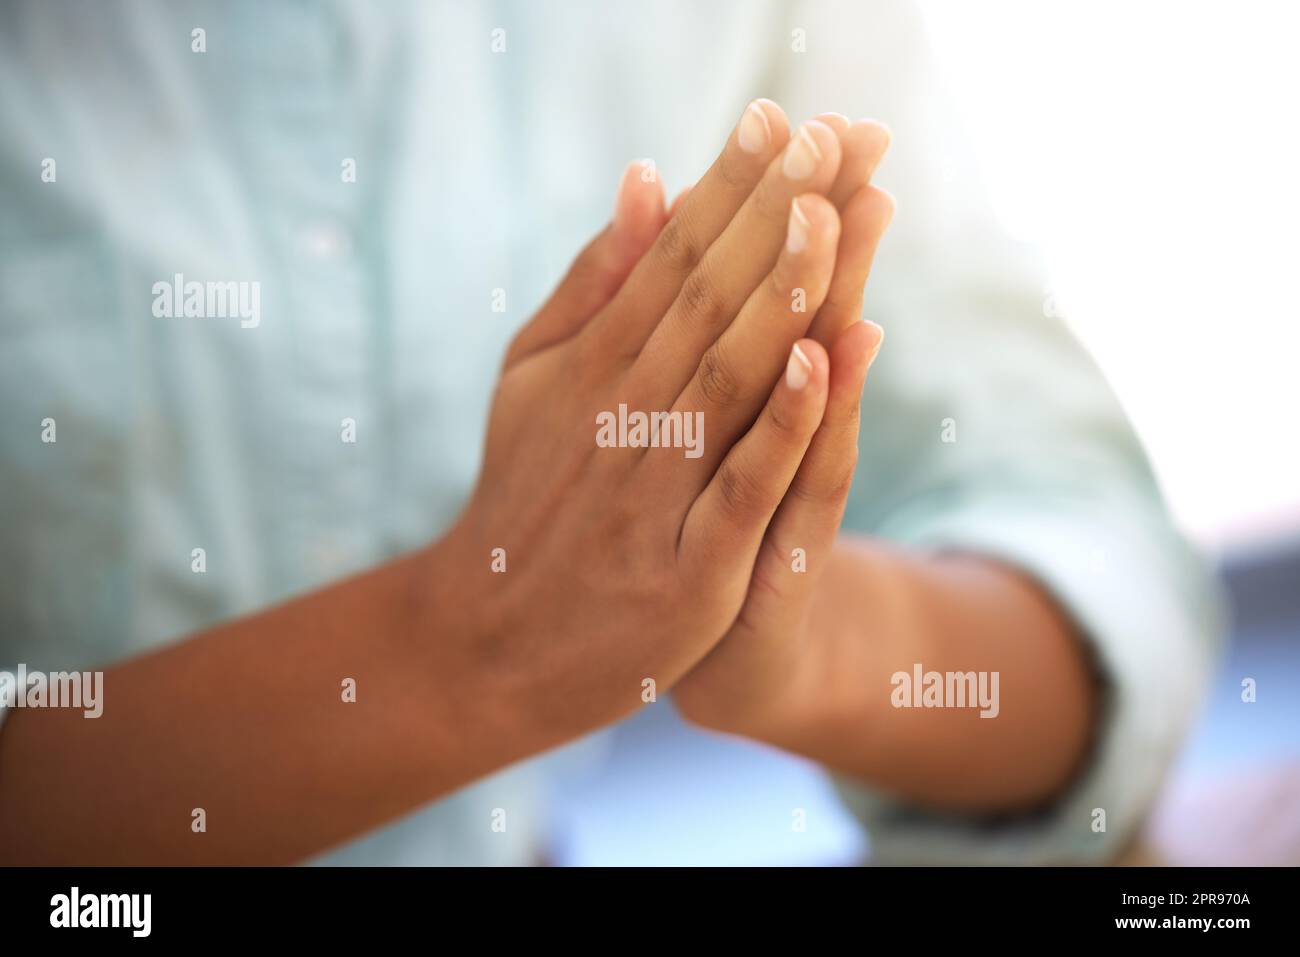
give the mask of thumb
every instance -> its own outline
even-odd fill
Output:
[[[653,166],[635,161],[625,170],[617,192],[613,219],[580,253],[559,285],[546,302],[516,336],[506,356],[506,368],[531,355],[572,336],[613,297],[636,264],[653,243],[666,221],[663,189]]]

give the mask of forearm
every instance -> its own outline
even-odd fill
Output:
[[[1086,756],[1096,706],[1094,684],[1083,648],[1067,619],[1045,593],[1027,577],[999,563],[972,555],[922,556],[861,538],[842,538],[817,590],[808,620],[809,637],[793,678],[751,730],[756,736],[821,761],[891,793],[926,804],[964,810],[1014,810],[1042,803],[1061,790]],[[998,673],[997,717],[981,719],[979,707],[894,707],[896,672],[912,676],[918,664],[923,672]]]
[[[510,713],[483,707],[492,698],[467,662],[454,634],[440,630],[423,552],[244,620],[237,621],[105,671],[103,716],[87,721],[79,709],[13,711],[0,734],[0,863],[289,863],[302,859],[376,826],[535,749],[527,728],[505,728]],[[202,808],[207,833],[192,830],[193,812]],[[355,679],[355,702],[345,700],[344,679]]]

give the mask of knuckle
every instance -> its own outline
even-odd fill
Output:
[[[827,290],[823,302],[823,307],[842,312],[847,315],[861,315],[862,307],[864,298],[861,285],[844,283],[837,276],[837,281],[833,282]],[[865,283],[864,276],[861,283]]]
[[[705,353],[701,360],[698,371],[699,390],[706,402],[715,406],[725,406],[733,403],[740,397],[740,383],[719,342],[715,342]]]
[[[727,512],[733,515],[748,515],[760,509],[763,499],[761,488],[754,475],[747,469],[727,458],[720,467],[717,474],[719,485],[719,495]]]
[[[823,500],[835,503],[840,503],[846,501],[852,489],[855,473],[853,469],[841,468],[829,476],[820,492],[820,496]]]
[[[814,492],[816,497],[824,500],[836,502],[847,499],[853,484],[857,465],[857,449],[853,449],[830,464],[815,486]]]
[[[857,444],[860,427],[860,406],[855,402],[828,406],[824,414],[819,430],[832,444],[836,448],[845,450],[845,454],[857,455]]]
[[[846,441],[856,455],[861,416],[861,397],[859,396],[852,401],[847,402],[842,412],[836,417],[835,421],[839,422],[846,433]]]
[[[684,274],[694,268],[702,256],[702,250],[688,222],[688,218],[679,211],[663,228],[658,239],[659,255],[662,262],[671,269]]]
[[[787,444],[802,437],[804,431],[798,418],[788,406],[775,400],[768,403],[768,420],[772,430],[783,444]]]
[[[766,593],[777,599],[787,598],[786,580],[774,573],[777,569],[788,569],[788,553],[778,546],[774,537],[770,534],[764,537],[759,556],[755,563],[750,586],[759,592]]]
[[[765,282],[766,294],[776,306],[786,311],[791,311],[792,291],[801,284],[786,276],[787,268],[780,260],[777,264],[768,274]]]
[[[715,327],[722,319],[725,311],[721,299],[716,290],[709,271],[705,267],[705,263],[701,262],[687,277],[683,284],[680,294],[682,307],[688,317],[698,324],[702,324],[710,328]]]
[[[811,449],[790,487],[789,494],[802,503],[813,505],[825,503],[841,503],[847,499],[854,481],[859,455],[859,451],[852,435],[845,433],[845,442],[836,436],[829,448],[821,444],[827,437],[819,430],[817,439],[819,444]]]

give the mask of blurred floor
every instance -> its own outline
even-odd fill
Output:
[[[682,722],[669,702],[664,700],[613,730],[607,759],[584,778],[570,781],[557,796],[550,861],[562,865],[648,866],[842,865],[857,863],[866,856],[866,840],[856,822],[841,808],[825,775],[812,763],[747,741],[701,732]]]
[[[1293,543],[1234,557],[1222,570],[1235,607],[1233,640],[1204,713],[1168,783],[1137,850],[1148,861],[1180,865],[1300,865],[1300,548]],[[1243,701],[1243,680],[1249,678],[1255,682],[1255,701]]]
[[[869,853],[869,840],[839,805],[824,773],[813,764],[749,742],[703,733],[683,724],[666,700],[613,730],[607,759],[584,775],[561,785],[555,802],[550,859],[561,865],[842,865],[863,861]],[[1122,863],[1215,864],[1300,864],[1300,545],[1232,559],[1223,571],[1236,608],[1233,642],[1200,720],[1141,838]],[[1242,702],[1242,678],[1256,680],[1256,702]]]

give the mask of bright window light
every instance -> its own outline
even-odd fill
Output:
[[[1295,364],[1300,353],[1300,55],[1300,4],[1284,2],[1062,2],[1058,0],[1004,0],[976,3],[936,0],[925,5],[937,49],[980,159],[994,203],[1013,235],[1043,243],[1052,264],[1052,291],[1077,333],[1101,363],[1141,433],[1178,519],[1203,543],[1224,547],[1300,533],[1300,391]]]

